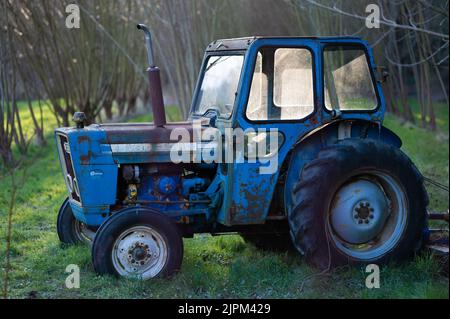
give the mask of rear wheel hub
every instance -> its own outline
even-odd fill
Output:
[[[407,224],[407,201],[405,192],[396,179],[384,172],[375,170],[363,172],[345,183],[338,189],[331,203],[329,219],[330,236],[336,247],[347,255],[362,260],[370,260],[381,256],[392,249],[399,241]]]
[[[359,179],[342,187],[337,193],[331,211],[331,225],[338,236],[345,241],[352,244],[359,244],[367,242],[378,235],[382,229],[390,213],[388,200],[380,186],[375,182],[364,179]]]

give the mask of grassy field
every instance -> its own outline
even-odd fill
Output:
[[[447,277],[439,275],[439,265],[427,252],[423,253],[410,262],[399,266],[391,265],[381,268],[381,288],[370,290],[365,287],[366,274],[363,269],[353,268],[338,269],[326,275],[312,277],[309,281],[304,279],[317,271],[307,266],[296,254],[281,254],[262,252],[244,243],[240,237],[235,235],[216,237],[204,235],[184,240],[185,250],[183,265],[180,273],[170,279],[160,279],[144,282],[96,276],[92,268],[89,248],[83,246],[61,247],[55,229],[56,216],[59,206],[67,195],[60,169],[52,133],[56,123],[49,110],[44,108],[47,142],[47,147],[30,146],[26,183],[20,188],[13,220],[12,269],[9,292],[9,298],[26,298],[31,296],[39,298],[449,298],[449,283]],[[439,132],[429,132],[410,124],[406,124],[391,116],[386,118],[386,125],[400,135],[404,142],[404,149],[425,175],[447,184],[449,177],[448,105],[437,105]],[[0,261],[5,261],[6,212],[10,193],[9,178],[0,174]],[[70,264],[78,264],[81,270],[81,288],[69,290],[65,287],[66,267]],[[448,195],[429,186],[432,209],[443,210],[448,208]],[[31,124],[28,112],[24,107],[22,113],[24,126]],[[3,286],[3,271],[2,267],[0,286]],[[136,121],[144,121],[147,117],[141,116]]]

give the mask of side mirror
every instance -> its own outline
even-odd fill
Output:
[[[390,74],[389,73],[386,67],[381,66],[376,68],[376,78],[377,82],[382,83],[386,82],[386,81]]]

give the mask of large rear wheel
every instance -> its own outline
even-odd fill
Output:
[[[407,156],[397,148],[376,140],[348,139],[320,151],[317,158],[304,167],[299,180],[292,193],[293,204],[289,212],[289,218],[291,233],[295,246],[306,258],[311,263],[321,268],[331,267],[351,263],[373,263],[382,264],[387,262],[404,260],[414,254],[423,244],[422,236],[426,223],[426,209],[428,198],[424,188],[421,174]]]

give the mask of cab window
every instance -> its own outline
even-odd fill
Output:
[[[204,74],[194,110],[194,114],[202,115],[211,110],[216,111],[220,117],[229,118],[232,113],[240,77],[242,67],[244,59],[244,55],[224,55],[222,56],[212,56],[208,58],[205,68]]]
[[[314,110],[314,89],[312,56],[310,50],[303,48],[263,48],[258,52],[246,111],[246,115],[249,120],[261,121],[272,120],[299,120],[304,118],[311,114]]]
[[[325,105],[328,110],[337,109],[345,111],[354,110],[372,110],[376,108],[378,103],[371,75],[368,61],[365,52],[362,48],[353,46],[326,46],[323,54],[324,68],[324,84]]]

